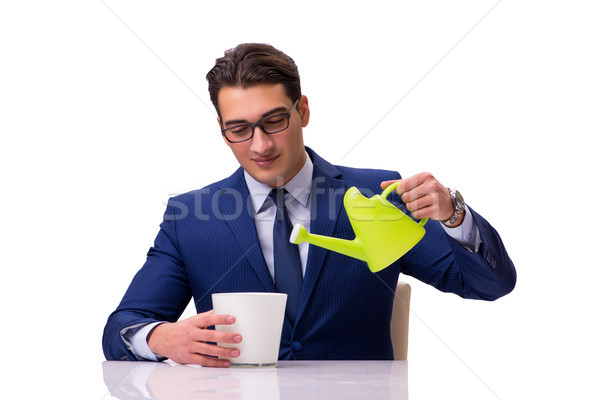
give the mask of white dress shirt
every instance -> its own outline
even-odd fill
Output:
[[[259,240],[266,263],[272,278],[274,279],[273,229],[276,212],[276,206],[273,200],[268,196],[273,188],[257,181],[244,171],[246,183],[248,187],[254,212],[253,215]],[[300,171],[289,181],[283,186],[288,192],[284,199],[288,214],[292,224],[301,223],[310,233],[310,220],[311,198],[310,193],[312,184],[313,164],[310,158],[306,153],[306,162]],[[303,277],[306,269],[309,243],[298,243]]]
[[[257,181],[244,171],[244,175],[251,199],[256,230],[265,260],[272,278],[274,279],[273,227],[276,212],[276,205],[268,195],[273,188]],[[310,232],[311,189],[312,185],[313,164],[311,158],[306,153],[306,162],[300,171],[289,181],[283,186],[288,192],[284,198],[289,217],[293,225],[300,223]],[[148,348],[147,337],[153,328],[162,322],[156,322],[148,324],[138,324],[125,328],[121,332],[121,336],[128,348],[141,360],[157,361],[158,357]],[[481,242],[479,231],[467,206],[463,223],[455,228],[449,228],[441,224],[446,233],[472,253],[477,251]],[[299,248],[303,277],[306,271],[309,243],[299,243]]]

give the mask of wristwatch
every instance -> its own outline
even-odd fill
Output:
[[[465,203],[463,198],[459,191],[454,189],[448,188],[454,207],[454,213],[450,217],[450,218],[444,221],[439,221],[447,227],[451,227],[460,217],[465,211]]]

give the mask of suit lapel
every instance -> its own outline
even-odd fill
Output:
[[[226,179],[221,187],[221,191],[217,198],[218,206],[223,218],[231,229],[233,235],[238,242],[244,254],[262,283],[266,291],[275,292],[276,288],[266,265],[256,230],[255,224],[249,202],[249,193],[241,167],[230,178]],[[337,168],[323,159],[307,147],[308,152],[314,164],[311,194],[311,233],[328,236],[332,236],[336,226],[343,202],[343,197],[347,189],[344,181],[340,179],[341,173]],[[328,250],[320,247],[310,245],[304,280],[299,302],[299,307],[296,320],[300,318],[307,306],[322,270]],[[290,321],[286,318],[284,324],[284,331],[293,329]]]
[[[264,258],[256,230],[256,228],[250,204],[250,198],[248,189],[244,179],[243,171],[240,167],[230,178],[226,179],[217,198],[219,209],[222,213],[220,217],[224,219],[230,228],[234,237],[239,243],[242,253],[251,265],[258,276],[266,291],[275,292],[275,287]]]
[[[338,169],[317,155],[311,149],[306,148],[314,163],[313,180],[311,191],[311,224],[310,229],[311,233],[328,236],[332,236],[340,213],[346,188],[345,182],[337,178],[341,175]],[[300,318],[310,299],[322,270],[328,250],[317,246],[310,245],[304,280],[299,302],[299,307],[296,320]]]

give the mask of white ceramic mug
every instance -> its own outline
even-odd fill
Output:
[[[287,299],[287,294],[281,293],[273,293],[254,292],[250,293],[218,293],[212,294],[213,307],[216,314],[234,315],[237,321],[231,325],[216,325],[214,329],[225,332],[238,333],[242,336],[242,342],[238,344],[218,343],[219,346],[237,348],[241,352],[239,357],[230,359],[231,366],[260,367],[276,366],[277,362]]]

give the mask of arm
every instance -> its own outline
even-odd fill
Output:
[[[427,232],[423,240],[401,259],[403,265],[402,272],[412,276],[445,292],[452,292],[466,298],[494,300],[512,291],[516,281],[516,271],[497,232],[488,222],[471,208],[469,209],[481,241],[480,245],[474,247],[472,252],[445,233],[440,223],[430,221],[425,226]],[[455,211],[447,189],[429,173],[422,173],[402,180],[396,191],[416,219],[429,218],[433,220],[446,220]],[[453,227],[459,227],[464,221],[464,215],[454,223]],[[396,181],[385,181],[380,185],[384,188]]]
[[[137,324],[126,328],[120,331],[122,340],[126,343],[127,348],[134,354],[137,360],[150,361],[163,361],[165,357],[158,356],[151,351],[148,346],[147,341],[148,336],[155,327],[164,322],[153,322],[155,323],[143,324]]]
[[[229,316],[216,316],[212,312],[200,314],[186,320],[176,322],[191,298],[191,289],[177,239],[178,208],[171,205],[170,201],[154,245],[148,253],[146,262],[134,278],[117,309],[110,315],[104,331],[103,348],[107,360],[137,360],[136,356],[121,335],[124,330],[138,324],[147,324],[163,321],[169,322],[157,326],[148,336],[150,350],[159,355],[170,358],[177,362],[194,362],[215,365],[226,366],[225,359],[217,362],[202,355],[236,357],[229,348],[225,354],[223,347],[205,344],[204,341],[228,343],[235,343],[234,334],[222,335],[206,328],[215,324],[230,324],[227,319]],[[186,336],[189,340],[181,341],[172,339]]]
[[[469,251],[473,252],[477,252],[481,243],[481,239],[479,229],[478,229],[473,216],[468,206],[465,207],[464,219],[461,225],[453,228],[450,228],[442,224],[442,227],[446,233]]]

